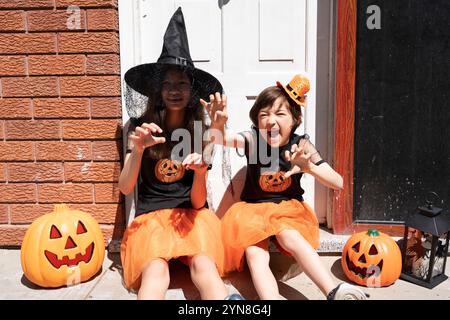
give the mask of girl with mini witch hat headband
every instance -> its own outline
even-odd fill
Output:
[[[215,214],[206,208],[206,181],[208,166],[203,156],[206,144],[201,139],[206,126],[205,115],[199,99],[208,97],[208,93],[223,92],[219,81],[207,72],[195,68],[189,53],[188,41],[182,12],[180,7],[172,17],[165,34],[162,52],[157,62],[139,65],[128,70],[125,75],[126,89],[126,106],[131,119],[129,131],[127,153],[119,180],[119,187],[122,193],[129,194],[138,183],[138,198],[135,218],[125,232],[121,246],[121,253],[124,281],[127,288],[138,291],[138,299],[164,299],[170,280],[168,260],[178,258],[189,266],[193,282],[199,290],[202,299],[224,299],[228,293],[221,278],[224,252],[221,237],[220,221]],[[185,147],[174,152],[179,143],[172,141],[172,134],[182,134]],[[200,135],[200,145],[195,145],[195,135]]]
[[[327,187],[339,190],[343,186],[342,177],[325,162],[306,135],[299,136],[294,132],[301,123],[302,117],[301,107],[306,107],[306,94],[310,88],[309,79],[304,75],[295,75],[293,79],[285,86],[278,82],[276,86],[267,87],[258,96],[249,113],[253,125],[251,130],[235,134],[228,131],[223,126],[227,117],[226,97],[220,94],[210,95],[209,102],[201,100],[216,127],[221,131],[223,139],[217,139],[213,141],[227,146],[243,149],[247,162],[246,178],[241,195],[241,201],[230,207],[222,218],[223,241],[225,249],[224,272],[227,273],[235,270],[242,271],[246,259],[256,291],[261,299],[280,299],[276,280],[269,266],[268,242],[272,238],[281,252],[294,258],[301,268],[316,284],[328,299],[366,299],[365,294],[359,288],[345,283],[336,287],[329,271],[324,268],[316,251],[319,245],[319,226],[315,212],[302,198],[304,191],[301,187],[300,180],[303,173],[310,174]]]

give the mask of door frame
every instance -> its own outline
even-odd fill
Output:
[[[125,158],[127,147],[127,133],[130,119],[126,110],[124,90],[125,87],[124,76],[127,70],[139,63],[141,59],[140,54],[140,42],[139,38],[140,32],[140,26],[138,17],[140,10],[140,2],[131,0],[118,0],[119,26],[120,56],[120,63],[122,90],[122,125],[123,129],[122,133],[123,149],[123,159]],[[131,193],[125,196],[125,204],[126,226],[128,226],[133,220],[135,216],[135,210],[137,202],[137,186]]]
[[[306,44],[307,48],[305,65],[312,85],[308,100],[310,106],[304,116],[304,124],[307,131],[311,133],[312,140],[318,140],[316,146],[323,151],[325,157],[331,159],[332,147],[328,143],[328,137],[332,136],[333,130],[328,112],[316,112],[316,90],[322,95],[326,92],[331,96],[332,88],[329,73],[316,74],[318,54],[318,34],[318,0],[306,0],[306,21],[307,25]],[[142,62],[141,51],[141,25],[140,18],[142,5],[140,0],[118,0],[120,48],[120,61],[122,88],[124,88],[124,74],[130,68]],[[330,226],[329,218],[333,215],[329,214],[332,203],[328,190],[314,182],[312,177],[305,177],[303,182],[308,190],[305,199],[320,210],[324,210],[324,221],[319,221],[323,223],[327,222]],[[134,219],[137,200],[136,189],[125,197],[126,226]],[[126,151],[126,136],[129,120],[125,105],[125,98],[122,90],[123,154],[125,158]],[[318,86],[317,83],[326,83],[326,86]],[[320,108],[328,108],[321,104]],[[320,140],[317,133],[321,135]]]
[[[350,234],[367,230],[369,228],[376,228],[392,236],[403,236],[405,226],[396,224],[384,224],[376,223],[372,224],[362,223],[354,223],[353,218],[354,162],[355,105],[356,54],[357,26],[357,0],[337,0],[337,29],[336,60],[336,80],[335,133],[335,150],[334,157],[335,169],[343,176],[344,182],[344,189],[339,191],[334,191],[333,204],[333,213],[332,226],[334,234]]]

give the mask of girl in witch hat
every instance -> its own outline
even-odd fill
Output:
[[[205,144],[202,140],[202,133],[206,128],[205,113],[198,99],[207,97],[210,92],[223,92],[219,81],[207,72],[195,68],[189,53],[188,41],[182,12],[180,7],[172,17],[165,34],[162,52],[156,63],[141,64],[128,70],[125,75],[126,89],[126,106],[131,119],[128,135],[128,146],[123,168],[119,180],[119,187],[122,193],[129,194],[138,183],[138,195],[136,217],[125,232],[121,246],[121,256],[125,286],[129,289],[138,290],[138,299],[164,299],[170,280],[168,260],[179,258],[189,266],[193,282],[199,290],[202,299],[224,299],[228,293],[221,278],[224,254],[221,239],[220,221],[215,214],[206,208],[206,177],[209,166],[205,161]],[[178,142],[172,141],[172,135],[182,134],[186,149],[177,148]],[[196,134],[201,144],[194,144]]]
[[[300,180],[303,173],[310,174],[327,187],[340,190],[343,184],[342,177],[325,162],[306,135],[298,136],[295,131],[301,123],[302,117],[301,107],[306,105],[306,94],[310,88],[309,79],[304,75],[295,75],[286,87],[278,82],[276,86],[267,87],[259,94],[249,113],[253,125],[251,130],[235,134],[225,130],[223,126],[227,118],[226,97],[220,94],[210,95],[209,102],[201,101],[208,112],[215,126],[221,131],[223,139],[215,139],[214,143],[220,143],[226,146],[243,149],[247,162],[246,178],[241,195],[241,201],[230,207],[222,218],[223,241],[225,249],[225,258],[224,273],[237,270],[242,272],[246,258],[255,288],[261,299],[280,299],[277,282],[269,266],[268,241],[272,238],[282,253],[293,256],[304,272],[313,280],[328,299],[366,299],[366,295],[357,287],[344,283],[336,286],[329,272],[324,268],[316,251],[319,245],[319,227],[315,212],[302,198],[304,191],[301,187]]]

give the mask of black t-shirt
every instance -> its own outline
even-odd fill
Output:
[[[241,200],[252,203],[267,202],[274,202],[278,203],[284,200],[296,199],[302,202],[304,190],[301,188],[300,181],[303,173],[296,174],[291,176],[286,179],[283,174],[290,170],[291,166],[290,162],[286,161],[284,155],[285,151],[290,149],[293,144],[299,145],[311,154],[311,160],[314,164],[319,165],[324,162],[307,135],[300,136],[296,134],[292,134],[289,141],[286,145],[279,148],[271,148],[264,139],[256,128],[252,128],[252,130],[241,133],[245,140],[245,155],[247,159],[247,169],[244,187],[241,196]]]
[[[193,208],[190,197],[194,174],[194,170],[185,170],[180,161],[168,159],[153,159],[144,152],[141,163],[140,173],[138,180],[138,198],[136,212],[135,216],[145,213],[161,209],[174,208]],[[133,146],[132,141],[128,139],[127,153],[131,152]],[[136,125],[130,125],[128,132],[129,136],[135,129]]]
[[[136,216],[140,214],[161,209],[172,208],[192,208],[190,196],[194,174],[193,170],[185,170],[179,161],[167,159],[156,160],[149,157],[142,156],[141,168],[139,177],[138,194],[138,200],[136,212]]]

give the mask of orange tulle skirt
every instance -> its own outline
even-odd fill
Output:
[[[230,207],[222,218],[222,237],[225,250],[225,255],[224,274],[235,270],[242,271],[244,266],[244,257],[245,249],[250,246],[261,242],[277,234],[286,229],[296,229],[311,245],[316,250],[319,246],[319,225],[315,212],[304,202],[293,199],[276,203],[271,202],[259,203],[255,203],[239,202]],[[283,253],[290,255],[282,248],[276,243],[279,250]],[[268,241],[266,241],[265,245],[267,250]]]
[[[121,246],[121,258],[125,285],[128,289],[139,290],[142,270],[152,259],[161,258],[166,260],[190,257],[200,254],[208,255],[216,264],[220,275],[223,274],[224,251],[221,239],[221,223],[217,216],[209,210],[204,208],[199,210],[183,208],[172,208],[159,210],[138,216],[125,231]],[[186,258],[181,260],[186,263]]]

